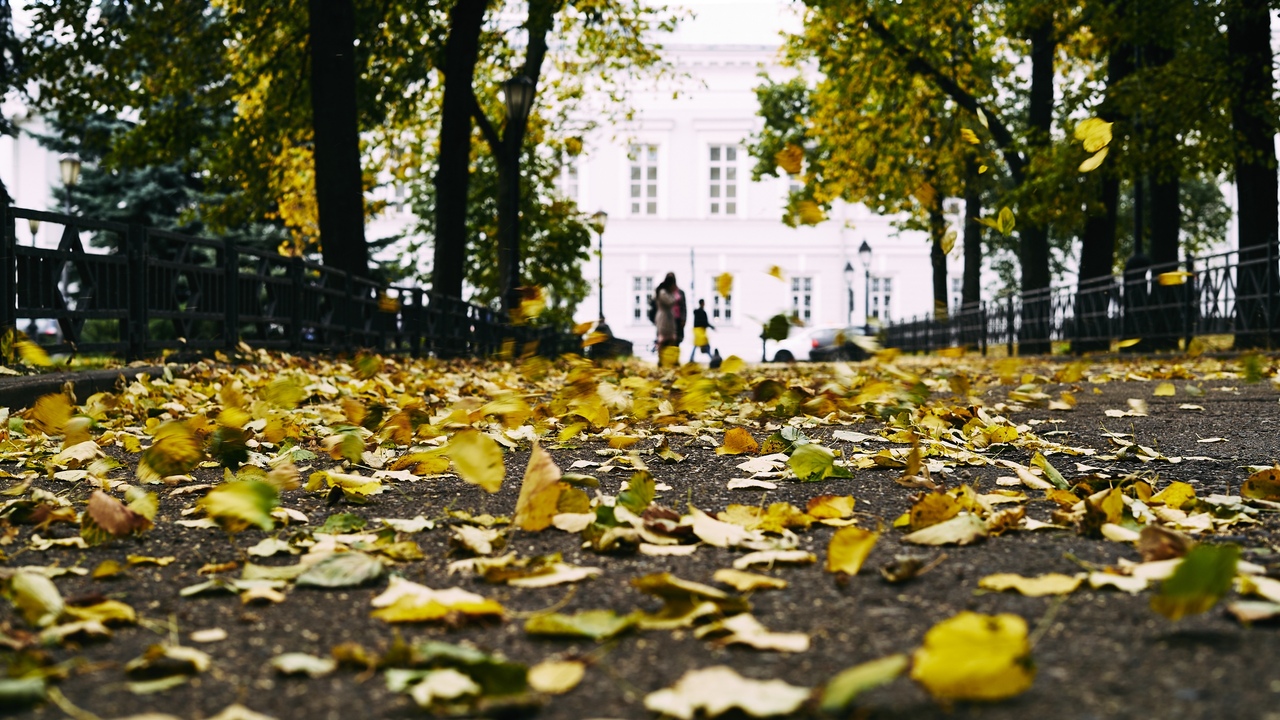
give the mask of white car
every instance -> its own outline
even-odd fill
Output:
[[[786,340],[774,343],[772,358],[773,362],[793,362],[799,360],[825,361],[842,360],[862,360],[877,349],[874,339],[858,333],[856,328],[841,326],[814,326],[816,327],[793,328]]]

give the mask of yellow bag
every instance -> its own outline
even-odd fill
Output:
[[[703,347],[709,344],[707,336],[707,332],[706,328],[700,327],[692,328],[694,333],[693,338],[695,347]]]

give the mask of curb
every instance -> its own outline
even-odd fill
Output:
[[[162,376],[165,370],[164,366],[139,366],[134,367],[76,372],[65,372],[13,378],[0,381],[0,406],[16,410],[32,406],[37,399],[44,395],[61,392],[66,384],[71,384],[77,396],[81,400],[95,393],[115,390],[119,385],[133,381],[139,374],[147,374],[153,377]]]

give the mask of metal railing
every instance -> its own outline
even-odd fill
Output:
[[[511,341],[517,354],[535,346],[540,355],[581,351],[580,338],[556,328],[538,328],[504,322],[497,311],[411,286],[385,284],[309,261],[219,239],[200,238],[146,227],[0,205],[0,327],[30,328],[41,322],[57,322],[59,340],[46,348],[52,352],[113,353],[136,359],[174,348],[206,351],[246,345],[295,351],[375,350],[380,352],[445,357],[482,357],[497,354]],[[21,219],[62,227],[59,245],[52,249],[19,242],[16,226]]]
[[[1009,354],[1045,353],[1068,346],[1073,353],[1110,350],[1115,342],[1137,350],[1170,350],[1189,346],[1193,337],[1211,335],[1233,334],[1237,347],[1274,347],[1280,340],[1280,284],[1275,248],[1258,246],[1169,264],[1132,269],[1122,275],[1105,277],[1018,294],[1011,294],[957,310],[944,319],[915,317],[908,321],[888,323],[883,330],[882,344],[909,352],[927,352],[952,347],[965,347],[987,354],[990,348],[1001,347]]]

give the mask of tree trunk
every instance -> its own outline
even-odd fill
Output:
[[[982,225],[978,221],[982,212],[982,195],[976,161],[971,158],[966,163],[966,175],[964,192],[965,210],[963,243],[964,247],[964,264],[961,295],[962,307],[967,310],[976,308],[981,299]]]
[[[444,51],[444,86],[437,171],[434,180],[436,200],[434,250],[432,273],[432,292],[442,296],[461,299],[466,257],[467,235],[467,219],[473,107],[475,103],[472,87],[479,50],[479,40],[488,0],[457,0],[450,13],[450,28]]]
[[[315,181],[321,247],[324,265],[364,277],[369,275],[368,254],[364,233],[363,179],[360,156],[356,93],[355,16],[353,0],[309,0],[309,23],[311,51],[311,102],[313,114]]]
[[[932,244],[931,250],[932,282],[934,309],[933,317],[936,321],[944,322],[948,319],[949,301],[947,283],[948,277],[946,257],[942,244],[947,231],[942,205],[942,198],[938,197],[929,210],[929,225]]]
[[[1019,336],[1020,353],[1046,353],[1050,351],[1050,262],[1047,224],[1028,217],[1021,220],[1019,254],[1023,300],[1022,327]],[[1054,57],[1056,48],[1052,16],[1046,16],[1030,29],[1028,37],[1031,44],[1031,81],[1028,110],[1028,146],[1032,156],[1046,151],[1050,140],[1054,94]]]
[[[1268,4],[1249,0],[1237,0],[1229,5],[1227,28],[1229,60],[1228,77],[1232,78],[1231,113],[1236,142],[1234,163],[1238,206],[1238,242],[1240,267],[1238,271],[1235,348],[1261,347],[1271,344],[1277,324],[1277,295],[1280,291],[1280,280],[1276,270],[1277,244],[1280,239],[1280,219],[1277,214],[1277,162],[1272,121],[1273,86]]]

